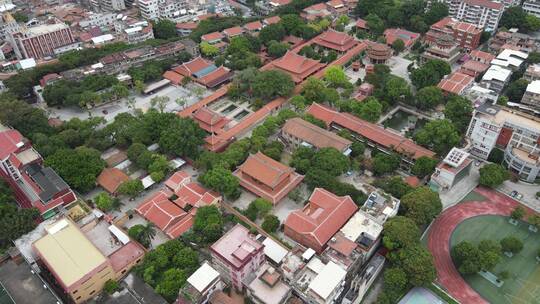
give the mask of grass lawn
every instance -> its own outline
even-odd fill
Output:
[[[540,233],[531,233],[528,229],[528,224],[521,222],[516,227],[510,224],[507,217],[486,215],[472,218],[461,223],[456,229],[452,235],[451,240],[451,246],[455,245],[464,240],[476,243],[484,239],[490,239],[498,241],[507,236],[513,236],[522,240],[524,244],[524,250],[510,258],[503,255],[501,262],[496,266],[492,272],[496,275],[502,271],[507,271],[511,274],[509,279],[506,280],[501,288],[497,287],[484,278],[477,274],[464,277],[471,287],[492,304],[540,304],[540,264],[537,263],[535,258],[537,253],[540,248]]]

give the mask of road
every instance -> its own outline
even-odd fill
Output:
[[[59,109],[52,107],[48,107],[44,104],[39,105],[49,114],[49,118],[58,118],[64,121],[67,121],[73,118],[78,118],[82,120],[92,117],[104,117],[107,122],[111,122],[117,114],[134,111],[128,106],[127,99],[100,106],[88,110],[84,110],[77,107],[66,107]],[[140,95],[133,92],[132,95],[135,99],[135,108],[145,111],[151,108],[151,99],[158,96],[164,96],[169,97],[169,102],[165,108],[165,112],[176,112],[182,109],[175,101],[179,97],[185,98],[186,102],[185,107],[189,106],[195,103],[200,99],[193,92],[196,85],[192,84],[187,87],[181,87],[169,86],[151,95]],[[206,90],[201,98],[209,95],[213,92]]]

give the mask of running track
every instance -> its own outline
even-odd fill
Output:
[[[428,247],[434,257],[434,263],[437,270],[437,282],[446,289],[449,294],[463,304],[489,304],[478,293],[471,288],[461,276],[455,267],[451,259],[449,246],[452,233],[457,226],[463,221],[469,218],[481,215],[508,215],[519,204],[510,198],[493,190],[478,187],[474,190],[489,199],[486,201],[474,201],[458,204],[447,209],[434,221],[429,231],[428,240]],[[528,210],[528,214],[534,212],[524,206]]]

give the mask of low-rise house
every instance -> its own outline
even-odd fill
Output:
[[[357,92],[354,96],[354,98],[358,101],[362,101],[368,97],[373,95],[374,89],[374,85],[366,82],[360,85]]]
[[[194,113],[192,118],[197,122],[202,129],[212,134],[221,131],[224,127],[226,125],[230,122],[230,119],[218,113],[207,107],[203,107],[198,110]]]
[[[284,234],[307,248],[311,248],[320,254],[331,239],[354,214],[358,208],[350,196],[338,196],[322,188],[315,188],[308,201],[303,209],[294,211],[288,215],[284,223]]]
[[[281,131],[281,136],[289,143],[295,147],[303,146],[312,147],[316,149],[320,149],[330,147],[334,148],[346,155],[349,155],[351,151],[350,147],[352,143],[351,141],[343,138],[333,133],[308,122],[300,118],[291,118],[285,123]]]
[[[482,33],[482,29],[471,23],[460,21],[451,17],[445,17],[431,26],[429,31],[425,34],[425,40],[429,43],[436,43],[438,38],[444,35],[451,35],[456,41],[459,46],[464,49],[473,50],[479,46]]]
[[[448,154],[441,163],[439,163],[431,177],[430,184],[437,189],[446,191],[451,189],[455,185],[470,174],[470,170],[472,166],[472,158],[470,158],[470,154],[461,149],[454,147]]]
[[[258,33],[263,27],[263,24],[259,21],[253,21],[255,22],[251,22],[244,25],[244,29],[248,32],[252,34]]]
[[[220,277],[220,275],[206,260],[187,280],[186,284],[180,291],[176,304],[197,304],[212,303],[210,300],[215,293],[221,291],[225,286]]]
[[[332,11],[331,13],[326,3],[318,3],[305,8],[303,10],[300,14],[300,16],[308,21],[312,21],[323,18],[332,16]]]
[[[285,55],[280,58],[273,61],[263,68],[267,70],[275,69],[280,70],[290,75],[295,83],[298,84],[300,83],[323,68],[325,65],[316,60],[310,59],[289,50]]]
[[[455,72],[443,78],[439,83],[438,86],[443,92],[447,94],[449,93],[453,94],[460,95],[465,91],[472,86],[474,82],[474,77],[464,74],[460,72]]]
[[[487,64],[477,61],[473,60],[469,60],[463,64],[460,68],[459,71],[460,73],[468,75],[474,78],[475,78],[483,74],[489,68],[489,64]]]
[[[412,163],[417,159],[423,156],[434,157],[435,153],[414,143],[413,141],[409,139],[382,127],[360,119],[349,113],[338,112],[325,106],[314,103],[307,109],[307,113],[312,115],[316,118],[323,120],[329,128],[336,130],[346,129],[351,131],[353,137],[357,140],[364,142],[368,145],[377,149],[385,153],[397,152],[402,156],[402,160],[406,163]]]
[[[255,272],[249,273],[243,282],[246,287],[248,296],[254,303],[261,304],[285,304],[291,295],[291,289],[282,279],[282,275],[272,266],[267,261]]]
[[[179,35],[183,37],[188,36],[192,33],[192,31],[196,29],[198,25],[198,23],[194,22],[184,22],[182,23],[177,23],[176,26],[176,30]]]
[[[231,283],[231,285],[239,290],[243,290],[243,280],[254,273],[258,271],[265,261],[265,256],[263,250],[264,246],[255,240],[250,234],[248,229],[238,223],[237,225],[223,235],[220,239],[210,246],[210,250],[213,263],[224,280]]]
[[[404,42],[405,49],[408,49],[412,47],[416,41],[420,38],[420,34],[402,29],[400,28],[390,28],[385,30],[383,34],[386,40],[386,43],[391,46],[398,38]]]
[[[140,262],[145,253],[142,246],[130,240],[127,234],[115,226],[102,221],[93,220],[81,227],[66,218],[62,218],[45,227],[45,235],[32,244],[33,251],[37,257],[37,264],[42,268],[46,268],[56,281],[58,285],[74,303],[83,303],[100,293],[106,281],[119,279],[126,275],[131,268]]]
[[[274,16],[263,19],[263,25],[265,26],[278,23],[281,19],[278,15]]]
[[[239,179],[240,185],[255,194],[270,201],[275,205],[278,203],[303,180],[304,176],[295,172],[293,168],[287,166],[267,156],[260,152],[249,156],[245,162],[233,173]]]
[[[532,82],[536,80],[540,80],[540,64],[532,64],[528,66],[523,76],[523,78],[530,82]]]
[[[327,7],[333,16],[347,15],[347,14],[349,10],[348,6],[341,0],[331,0],[327,2],[326,3]]]
[[[486,64],[490,64],[492,60],[496,58],[496,56],[490,53],[478,50],[472,50],[469,54],[469,55],[472,60],[480,62]]]
[[[179,66],[172,68],[172,71],[185,77],[190,77],[195,81],[210,88],[215,87],[223,83],[228,81],[232,78],[233,74],[229,69],[223,66],[217,67],[210,61],[206,60],[201,57],[196,57],[190,61],[186,62]]]
[[[521,102],[524,104],[530,105],[532,107],[536,109],[540,109],[540,80],[535,80],[528,84],[525,92],[522,98]]]
[[[338,52],[338,53],[342,53],[346,52],[356,46],[358,43],[353,37],[345,33],[336,31],[332,29],[329,29],[313,39],[314,44],[324,48],[334,50]]]
[[[510,69],[514,71],[518,70],[525,62],[528,57],[528,54],[524,52],[508,49],[504,49],[496,58],[491,61],[491,65],[496,65]]]
[[[485,73],[480,83],[486,88],[494,91],[497,93],[501,93],[510,80],[511,75],[512,71],[506,68],[502,67],[498,65],[491,65],[489,69]]]
[[[207,34],[201,36],[201,41],[210,43],[211,44],[215,44],[222,41],[224,37],[224,36],[222,33],[218,32],[215,32]]]
[[[237,36],[239,36],[243,34],[244,33],[244,29],[242,27],[238,26],[230,28],[228,28],[223,30],[222,32],[229,40]]]
[[[298,274],[293,285],[300,298],[307,303],[326,304],[334,303],[340,296],[343,290],[343,286],[345,282],[346,272],[343,268],[331,261],[329,261],[325,264],[317,257],[313,257]]]
[[[453,36],[448,34],[444,34],[437,37],[434,42],[430,44],[430,45],[422,55],[422,59],[426,61],[429,60],[442,60],[450,64],[457,62],[460,56],[460,49]]]
[[[385,258],[379,254],[375,254],[364,266],[360,272],[352,279],[351,284],[349,289],[342,300],[342,304],[359,304],[375,280],[382,271],[385,262]]]
[[[96,180],[96,183],[110,194],[116,195],[117,191],[121,184],[129,180],[129,176],[119,169],[115,168],[104,168]]]

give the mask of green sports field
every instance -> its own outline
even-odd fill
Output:
[[[461,241],[465,240],[476,243],[484,239],[491,239],[497,241],[507,236],[513,236],[522,240],[524,244],[524,250],[510,258],[503,255],[501,262],[496,266],[492,273],[496,274],[506,270],[511,274],[510,278],[506,280],[503,286],[499,288],[477,274],[464,277],[471,287],[492,304],[540,304],[540,264],[537,263],[535,258],[537,253],[540,248],[540,232],[536,233],[529,232],[527,223],[521,222],[516,227],[507,222],[509,217],[485,215],[476,217],[466,220],[459,225],[453,233],[451,239],[451,246],[457,244]]]

